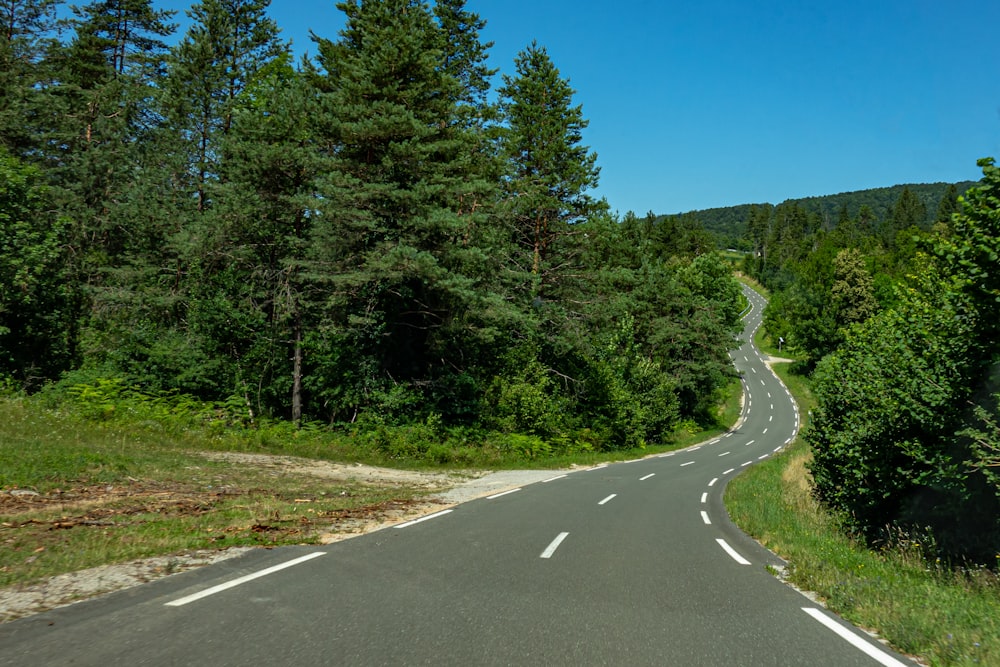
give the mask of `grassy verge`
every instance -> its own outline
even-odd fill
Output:
[[[919,656],[933,665],[1000,665],[1000,586],[995,575],[988,571],[951,570],[924,561],[920,554],[903,551],[872,552],[843,534],[835,520],[812,499],[807,466],[811,454],[801,441],[797,441],[781,455],[752,468],[728,485],[725,503],[735,523],[790,563],[788,579],[800,588],[816,592],[831,609],[861,627],[873,629],[902,652]],[[802,378],[787,373],[785,363],[775,367],[799,402],[803,415],[807,415],[813,401]]]
[[[236,546],[266,546],[317,543],[330,533],[358,532],[368,523],[396,519],[428,494],[427,480],[404,476],[390,483],[369,484],[351,480],[349,476],[322,477],[287,458],[293,456],[311,460],[316,465],[332,461],[423,469],[439,485],[448,485],[444,471],[477,468],[554,468],[630,459],[680,448],[715,436],[739,417],[740,383],[733,380],[716,415],[720,426],[709,430],[683,429],[669,444],[609,452],[579,451],[547,456],[511,447],[499,441],[461,443],[460,434],[442,434],[430,426],[378,428],[359,434],[336,433],[320,428],[293,429],[287,424],[262,425],[255,429],[220,428],[143,403],[99,403],[101,418],[87,418],[50,409],[31,399],[0,397],[0,587],[33,583],[54,575],[141,558]],[[248,454],[284,455],[277,463],[248,462]],[[448,456],[435,456],[435,447]]]
[[[374,486],[347,479],[327,479],[290,467],[249,465],[232,458],[206,457],[197,446],[203,439],[191,434],[171,435],[146,428],[108,427],[58,415],[14,399],[0,401],[0,490],[16,490],[0,496],[0,587],[31,583],[53,575],[136,558],[234,546],[316,543],[330,530],[352,532],[361,521],[393,516],[419,501],[422,490],[415,485]]]

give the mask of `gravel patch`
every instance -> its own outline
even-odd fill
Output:
[[[333,464],[286,457],[240,454],[215,455],[209,456],[266,467],[315,475],[333,479],[349,479],[391,485],[395,484],[422,487],[433,492],[428,502],[415,505],[407,512],[391,521],[361,520],[349,530],[325,535],[323,541],[327,543],[351,538],[441,509],[442,505],[454,505],[544,480],[561,474],[552,470],[521,470],[486,473],[479,471],[464,473],[415,472],[350,464]],[[204,551],[143,559],[122,564],[108,565],[56,576],[37,584],[0,589],[0,623],[27,616],[138,585],[171,575],[238,556],[255,547],[242,547],[213,551]]]

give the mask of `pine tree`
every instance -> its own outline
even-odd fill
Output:
[[[231,391],[239,391],[255,411],[288,414],[297,424],[302,417],[304,388],[303,351],[310,321],[303,309],[305,282],[300,271],[314,211],[313,184],[319,164],[311,143],[309,122],[315,111],[313,97],[303,75],[291,69],[291,54],[282,55],[258,70],[232,105],[232,125],[221,146],[227,158],[221,165],[220,183],[211,188],[216,201],[196,228],[199,241],[192,257],[199,278],[193,287],[192,319],[200,333],[213,343],[216,355],[226,358],[231,375]]]
[[[44,142],[42,137],[52,126],[52,111],[51,78],[45,56],[54,41],[57,11],[63,0],[0,0],[0,98],[0,146],[5,146],[12,154],[22,157],[33,156],[37,161]]]
[[[487,64],[489,50],[494,42],[482,43],[478,34],[487,24],[479,15],[465,10],[466,0],[437,0],[433,11],[440,29],[441,68],[459,83],[457,102],[463,106],[464,114],[481,123],[491,114],[487,99],[491,84],[491,80],[498,70],[489,68]]]
[[[549,284],[555,281],[553,257],[560,239],[571,232],[571,225],[584,219],[597,205],[586,192],[597,186],[599,171],[595,154],[582,144],[582,131],[589,125],[582,115],[582,106],[572,106],[573,90],[554,65],[543,47],[534,43],[515,58],[516,76],[504,76],[504,85],[499,91],[506,127],[501,136],[503,154],[508,164],[506,184],[508,204],[517,242],[527,251],[526,261],[517,262],[534,276],[535,287],[533,298],[540,298]]]
[[[427,396],[449,384],[442,379],[461,373],[475,360],[468,350],[471,324],[463,317],[483,295],[477,286],[486,257],[476,244],[481,217],[473,203],[486,200],[483,181],[467,176],[480,137],[460,121],[457,101],[463,98],[462,84],[444,66],[442,34],[426,4],[412,0],[340,2],[348,20],[337,41],[318,39],[320,71],[314,77],[323,99],[316,134],[327,163],[318,185],[320,199],[314,228],[311,277],[329,296],[324,308],[325,348],[315,351],[316,372],[332,410],[356,410],[392,390]]]
[[[961,208],[958,203],[959,195],[958,190],[955,184],[951,184],[940,200],[935,219],[937,223],[949,223],[953,214],[960,212]]]
[[[239,96],[260,69],[287,50],[288,44],[278,39],[279,27],[265,14],[271,0],[202,0],[187,12],[194,22],[179,44],[171,51],[162,101],[165,113],[175,130],[181,132],[188,145],[187,158],[197,197],[197,210],[202,211],[208,207],[207,184],[219,178],[222,159],[222,141],[232,128],[234,106]]]

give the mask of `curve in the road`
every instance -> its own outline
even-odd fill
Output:
[[[307,665],[350,664],[484,664],[775,665],[900,666],[907,662],[778,581],[762,566],[782,562],[731,524],[721,498],[726,483],[741,470],[778,452],[793,439],[800,423],[795,403],[752,343],[765,301],[750,291],[743,341],[731,356],[744,384],[743,408],[737,425],[724,435],[687,449],[632,461],[555,474],[539,483],[507,490],[380,531],[322,548],[264,551],[121,593],[0,626],[0,665],[194,664],[235,665],[263,663]]]

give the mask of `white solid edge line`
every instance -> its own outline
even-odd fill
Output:
[[[639,481],[644,481],[656,475],[654,474],[656,473],[650,473],[640,478]]]
[[[523,490],[520,488],[513,489],[498,493],[493,495],[487,496],[487,499],[494,499]]]
[[[724,539],[718,538],[715,540],[726,552],[729,555],[738,563],[742,565],[750,565],[751,563],[734,550]]]
[[[407,527],[432,519],[445,515],[453,511],[454,510],[448,509],[400,524],[394,527],[397,528],[403,528]]]
[[[829,629],[867,655],[886,667],[905,667],[907,664],[898,660],[864,640],[829,617],[817,608],[804,607],[802,610]]]
[[[265,569],[204,590],[194,594],[165,603],[165,606],[182,606],[253,580],[296,565],[320,556],[325,555],[326,552],[314,552],[298,558]]]
[[[703,522],[707,525],[711,525],[711,521],[707,512],[705,511],[701,511],[701,515]]]
[[[567,477],[567,476],[568,475],[564,474],[563,475],[559,475],[548,479],[543,480],[542,483],[546,483],[560,479]]]
[[[568,536],[569,532],[562,532],[556,537],[542,553],[540,557],[547,559],[551,557],[564,539]]]
[[[616,497],[617,494],[611,494],[602,500],[598,503],[599,505],[603,505],[610,501],[611,500]]]

